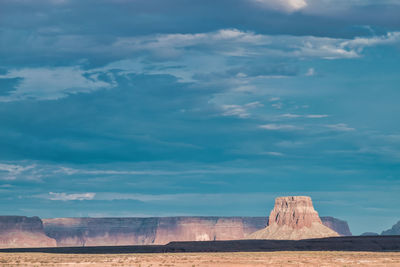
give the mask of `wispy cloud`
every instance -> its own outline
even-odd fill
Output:
[[[329,115],[323,114],[313,114],[303,115],[288,113],[284,114],[282,114],[281,117],[288,118],[324,118],[329,117]]]
[[[338,131],[348,132],[349,131],[354,131],[355,129],[356,128],[352,128],[347,125],[348,124],[342,123],[337,123],[339,124],[335,124],[325,125],[325,126],[333,130]]]
[[[261,154],[267,155],[280,157],[284,156],[284,154],[280,152],[270,151],[266,152],[262,152]]]
[[[84,200],[93,200],[96,194],[94,193],[75,193],[71,194],[63,193],[57,193],[49,192],[48,199],[56,201],[65,201]]]
[[[115,82],[106,82],[98,78],[101,73],[81,70],[79,67],[63,67],[47,68],[43,67],[41,68],[35,68],[13,69],[9,70],[6,74],[0,76],[0,78],[16,78],[21,79],[21,82],[17,84],[14,91],[11,91],[9,95],[5,96],[0,96],[0,101],[9,101],[29,99],[43,99],[48,100],[61,98],[76,93],[94,91],[103,88],[111,88],[115,86]]]
[[[256,102],[251,102],[244,105],[222,105],[221,107],[223,111],[222,115],[225,116],[236,116],[240,118],[246,118],[250,117],[251,113],[250,114],[250,109],[254,109],[259,107],[263,107],[264,105],[258,101],[254,101]]]
[[[309,68],[306,73],[305,75],[308,76],[314,76],[315,74],[315,69],[313,68]]]
[[[259,128],[263,128],[262,129],[275,131],[276,130],[296,130],[303,129],[299,127],[294,125],[286,124],[266,124],[264,125],[260,125]]]
[[[306,7],[308,5],[307,4],[306,0],[250,0],[256,3],[265,8],[277,10],[285,12],[292,12],[300,10]]]
[[[31,170],[31,169],[35,168],[36,165],[34,164],[25,166],[21,165],[11,164],[0,163],[0,179],[7,180],[13,180],[15,179],[24,172]],[[3,171],[3,175],[2,173]]]

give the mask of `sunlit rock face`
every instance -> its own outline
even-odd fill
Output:
[[[51,237],[57,240],[57,246],[94,246],[133,245],[138,245],[153,244],[158,223],[158,218],[55,218],[53,219],[43,219],[46,234]]]
[[[276,197],[274,209],[270,213],[268,226],[261,230],[255,232],[246,237],[246,239],[270,239],[293,240],[339,236],[339,234],[323,224],[313,206],[311,198],[306,196],[290,196],[286,197]]]
[[[12,216],[0,216],[0,248],[12,248],[35,247],[56,247],[56,240],[49,237],[44,234],[42,222],[39,217]]]
[[[45,232],[50,237],[56,239],[58,246],[86,246],[117,245],[136,245],[165,244],[172,241],[197,241],[220,240],[232,240],[241,239],[258,230],[264,229],[267,225],[268,221],[268,217],[151,217],[149,218],[65,218],[43,219]],[[343,235],[351,235],[346,222],[330,217],[323,217],[321,222],[338,231]]]
[[[240,239],[253,232],[266,226],[267,222],[265,217],[155,217],[151,218],[65,218],[43,219],[46,234],[50,237],[57,239],[57,246],[90,246],[113,245],[134,245],[165,244],[172,241],[198,241],[221,240],[229,240]]]
[[[244,217],[171,217],[169,218],[160,218],[160,219],[156,234],[155,244],[165,244],[172,241],[199,241],[222,240],[231,240],[240,239],[258,229],[266,226],[266,219],[261,217],[254,217],[252,220]]]

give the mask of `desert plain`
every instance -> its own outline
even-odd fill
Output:
[[[400,266],[400,252],[313,252],[284,252],[249,252],[227,253],[191,253],[125,254],[61,254],[39,253],[0,253],[0,265],[5,267],[8,266],[76,266],[80,267],[89,266],[98,266],[102,267],[115,266],[149,267],[164,266],[193,267],[197,266],[201,267],[214,266],[228,267],[233,266],[344,266]]]

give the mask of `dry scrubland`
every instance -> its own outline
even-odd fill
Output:
[[[33,253],[0,253],[0,266],[138,266],[143,267],[154,266],[220,266],[224,267],[237,266],[400,266],[400,252],[386,253],[362,252],[252,252],[244,253],[180,253],[158,254],[108,254],[94,255],[72,254],[55,254]]]

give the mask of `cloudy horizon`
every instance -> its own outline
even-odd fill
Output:
[[[400,220],[398,213],[400,185],[400,124],[397,117],[400,112],[399,98],[400,40],[400,2],[393,0],[376,1],[368,0],[229,0],[213,1],[153,0],[143,1],[111,0],[89,1],[67,0],[3,0],[0,4],[0,214],[51,217],[77,217],[206,215],[223,216],[267,216],[273,206],[274,198],[283,195],[310,195],[320,216],[333,216],[347,221],[353,234],[384,231]]]

